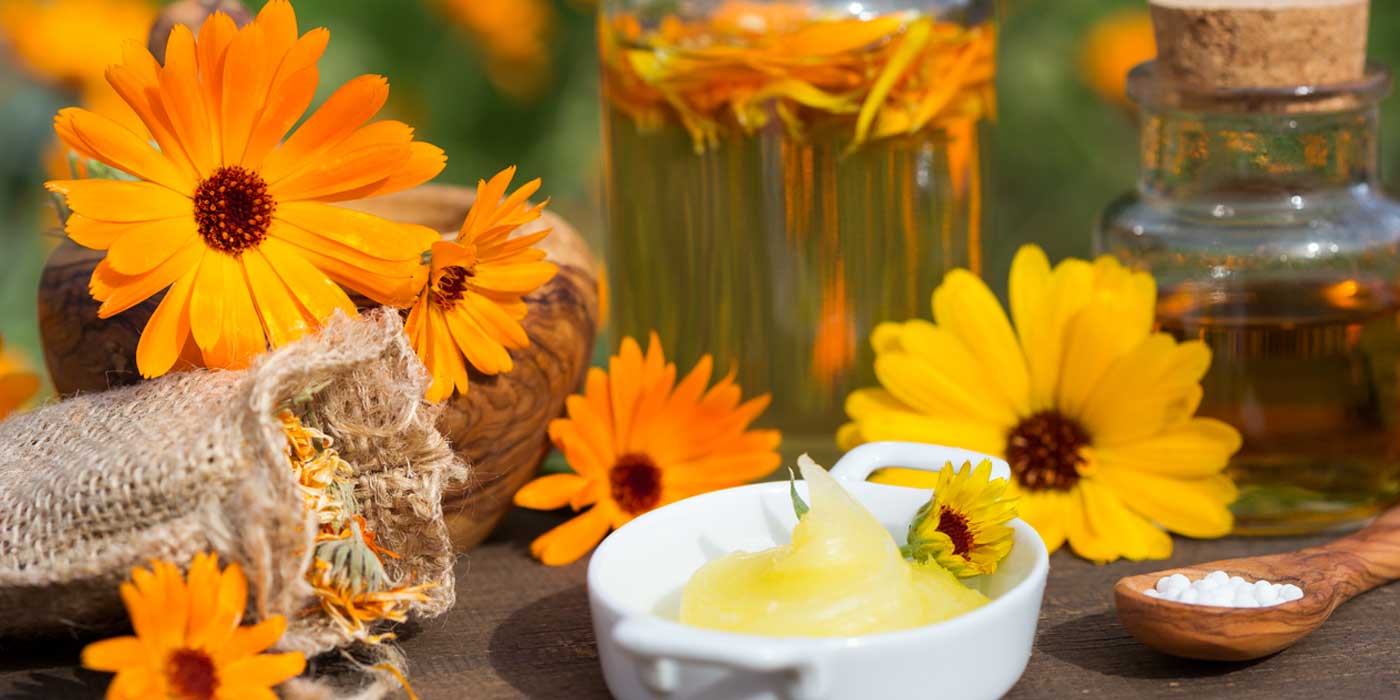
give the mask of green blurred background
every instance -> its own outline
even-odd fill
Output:
[[[514,162],[526,177],[541,176],[554,207],[595,240],[600,234],[600,114],[591,0],[294,0],[303,30],[319,25],[331,28],[332,42],[322,63],[321,98],[348,79],[363,72],[388,75],[393,88],[385,116],[405,120],[419,128],[420,138],[441,146],[450,157],[440,181],[469,184]],[[1000,117],[995,131],[986,275],[995,288],[1001,288],[1011,251],[1024,242],[1040,242],[1053,257],[1088,255],[1095,212],[1132,183],[1136,167],[1136,132],[1131,110],[1121,99],[1121,75],[1151,44],[1142,14],[1147,0],[1006,0],[999,71]],[[128,19],[135,12],[156,13],[158,3],[146,0],[0,0],[0,332],[8,347],[39,363],[34,293],[45,252],[54,242],[42,233],[55,220],[41,185],[51,156],[51,118],[57,108],[79,103],[85,91],[61,58],[104,54],[122,27],[134,24]],[[1370,53],[1377,62],[1400,65],[1400,2],[1374,2]],[[1400,168],[1400,137],[1386,140],[1383,168]],[[1400,105],[1387,109],[1386,134],[1400,134]],[[120,10],[127,25],[104,13]]]

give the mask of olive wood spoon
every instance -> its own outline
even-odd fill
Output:
[[[1115,587],[1115,601],[1120,621],[1137,640],[1150,647],[1175,656],[1205,660],[1240,661],[1260,658],[1284,650],[1322,625],[1336,608],[1359,594],[1400,578],[1400,506],[1387,511],[1362,530],[1328,544],[1289,553],[1225,560],[1127,577],[1119,580]],[[1292,583],[1304,590],[1301,599],[1265,608],[1234,608],[1186,604],[1150,597],[1142,592],[1154,586],[1159,578],[1179,573],[1194,581],[1217,569],[1253,582],[1263,578],[1275,583]]]

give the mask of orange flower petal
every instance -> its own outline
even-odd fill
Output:
[[[286,141],[268,157],[263,168],[264,178],[270,183],[275,183],[309,165],[314,164],[321,153],[338,144],[367,122],[381,109],[388,96],[388,82],[382,76],[364,75],[351,80],[339,89]]]
[[[132,182],[108,180],[59,180],[47,182],[44,186],[50,191],[64,195],[68,206],[76,213],[97,221],[112,222],[138,222],[173,218],[192,215],[193,204],[190,198],[159,185],[147,182]]]
[[[426,227],[401,224],[370,214],[334,205],[316,202],[294,201],[280,203],[274,218],[327,241],[337,243],[360,255],[395,261],[410,259],[416,262],[440,237],[438,233]]]
[[[114,271],[124,275],[139,275],[151,270],[165,261],[187,245],[198,240],[196,224],[190,215],[179,217],[147,222],[129,229],[111,244],[106,258]]]
[[[304,309],[298,304],[295,294],[287,287],[260,250],[246,252],[243,258],[244,266],[266,336],[273,346],[280,346],[303,337],[312,331],[317,325],[315,319],[308,318]]]
[[[277,685],[300,674],[306,667],[305,657],[300,653],[283,653],[281,654],[266,654],[244,658],[221,669],[225,677],[236,679],[238,685],[258,687],[269,687]]]
[[[168,157],[151,147],[144,138],[135,134],[104,116],[79,108],[67,108],[59,112],[56,121],[67,121],[67,127],[59,130],[59,135],[79,139],[87,147],[77,149],[112,167],[129,173],[141,179],[157,183],[186,196],[193,196],[194,182],[190,173],[181,171]],[[71,146],[72,142],[64,139]]]
[[[524,486],[514,497],[514,505],[539,510],[552,510],[567,506],[578,491],[586,487],[590,481],[576,474],[552,474],[537,478]]]
[[[218,649],[214,657],[216,663],[221,665],[259,654],[276,644],[282,637],[286,629],[286,619],[280,615],[275,615],[254,625],[235,628],[229,636],[227,642]]]
[[[143,330],[139,340],[136,354],[138,368],[142,376],[148,378],[163,375],[171,369],[178,358],[190,333],[188,305],[198,268],[196,262],[174,285],[166,294]]]
[[[84,667],[93,670],[114,672],[127,668],[139,667],[145,664],[149,654],[139,638],[134,636],[122,636],[88,644],[81,652],[81,662]]]
[[[99,318],[106,319],[121,313],[153,296],[172,284],[195,267],[205,252],[204,246],[192,240],[150,271],[131,276],[123,275],[112,270],[105,260],[94,270],[94,280],[100,280],[108,289],[100,291],[95,285],[93,290],[94,297],[102,301],[98,314]]]
[[[343,290],[303,258],[295,248],[275,238],[268,238],[259,248],[278,275],[317,322],[327,320],[337,308],[353,318],[358,311]]]
[[[610,529],[611,523],[597,506],[545,533],[531,543],[530,548],[533,555],[548,566],[563,566],[578,560],[601,541]]]
[[[450,330],[451,336],[471,364],[480,371],[487,374],[497,374],[510,371],[513,367],[513,361],[504,347],[490,336],[467,309],[459,306],[441,314],[445,321],[446,328]]]
[[[206,353],[213,350],[222,332],[227,300],[231,293],[229,275],[230,268],[234,263],[227,255],[210,250],[205,252],[200,264],[191,294],[189,313],[192,334],[197,345]]]

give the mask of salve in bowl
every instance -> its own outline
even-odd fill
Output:
[[[655,698],[776,699],[928,698],[935,689],[939,698],[996,698],[1011,689],[1029,659],[1048,567],[1043,541],[1024,521],[1013,520],[1013,550],[992,575],[966,581],[989,599],[986,604],[945,621],[892,632],[838,637],[775,637],[698,628],[677,622],[681,592],[691,576],[705,564],[736,551],[760,551],[787,543],[797,522],[787,482],[750,485],[689,498],[641,516],[609,536],[592,556],[588,576],[590,601],[603,671],[611,692],[623,700]],[[901,542],[906,526],[929,497],[929,491],[867,483],[870,472],[890,465],[938,470],[947,462],[982,461],[987,456],[956,449],[901,443],[877,443],[854,449],[833,468],[832,476]],[[1010,476],[1005,463],[995,459],[993,478]],[[804,483],[797,484],[799,495],[809,497]]]

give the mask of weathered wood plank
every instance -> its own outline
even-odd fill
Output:
[[[1052,558],[1052,572],[1035,652],[1026,675],[1009,696],[1014,699],[1063,698],[1208,698],[1229,695],[1233,699],[1392,697],[1400,695],[1400,585],[1375,590],[1346,605],[1316,634],[1281,654],[1252,663],[1190,662],[1163,656],[1136,643],[1119,624],[1112,608],[1112,584],[1120,577],[1180,564],[1283,551],[1320,543],[1327,537],[1274,539],[1230,539],[1213,542],[1178,541],[1176,556],[1169,562],[1125,562],[1099,568],[1061,552]],[[603,698],[607,696],[596,658],[584,584],[586,561],[554,570],[530,561],[526,547],[532,538],[563,521],[564,515],[514,511],[490,540],[458,561],[459,605],[444,618],[401,631],[415,687],[426,700],[533,698]],[[37,649],[13,640],[0,642],[0,698],[7,700],[97,700],[106,681],[105,676],[73,669],[79,644]]]

